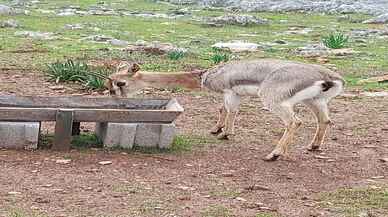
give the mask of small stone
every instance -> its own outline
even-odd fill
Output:
[[[226,172],[222,173],[222,176],[225,177],[233,177],[234,176],[233,172],[234,174],[234,171],[228,171],[230,172]]]
[[[255,43],[251,43],[242,41],[233,41],[229,42],[225,42],[227,43],[220,42],[213,45],[211,46],[213,47],[221,49],[227,49],[231,51],[232,52],[253,52],[258,50],[259,46],[259,45]]]
[[[177,188],[181,190],[188,191],[193,191],[196,189],[192,187],[182,186],[178,186]]]
[[[247,200],[241,197],[236,197],[235,199],[242,202],[246,202]]]
[[[184,201],[188,201],[191,200],[191,197],[187,196],[180,196],[179,195],[178,200]]]
[[[384,179],[386,177],[382,176],[373,176],[375,177],[371,177],[371,179]]]
[[[250,191],[257,191],[255,190],[264,191],[271,191],[271,189],[269,187],[260,185],[253,185],[251,186],[246,187],[243,189]]]
[[[99,162],[98,163],[98,164],[103,165],[108,165],[112,164],[112,161],[101,161]]]
[[[319,155],[315,155],[314,158],[319,159],[330,159],[330,157]]]
[[[63,90],[65,87],[62,85],[57,85],[55,86],[50,86],[49,88],[52,90]]]
[[[50,200],[46,198],[43,198],[39,197],[35,199],[34,202],[39,203],[50,203]]]
[[[57,164],[68,164],[73,160],[69,159],[59,159],[55,161]]]
[[[11,19],[10,20],[6,20],[0,23],[0,27],[3,28],[18,28],[19,26],[19,25],[18,21]]]

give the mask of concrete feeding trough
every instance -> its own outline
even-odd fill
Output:
[[[96,133],[104,142],[106,146],[113,146],[115,145],[131,147],[137,143],[142,146],[156,146],[162,148],[168,147],[175,135],[175,127],[173,123],[180,114],[184,111],[176,99],[138,99],[116,98],[62,97],[45,97],[23,96],[0,96],[0,125],[7,125],[7,123],[17,122],[26,124],[30,123],[35,124],[44,121],[56,121],[53,149],[58,150],[69,150],[72,136],[77,130],[72,127],[78,128],[80,122],[96,122],[97,126]],[[10,132],[4,133],[0,129],[0,140],[10,140]],[[12,134],[20,138],[20,128],[13,128],[19,132]],[[39,132],[33,131],[34,135],[36,134],[36,143],[38,140]],[[32,141],[30,133],[27,138]]]

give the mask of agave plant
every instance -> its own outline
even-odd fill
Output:
[[[86,63],[70,60],[63,62],[57,62],[47,65],[48,69],[46,73],[50,80],[57,82],[55,83],[64,82],[78,82],[82,84],[89,89],[104,89],[104,78],[106,78],[109,73],[105,70],[101,69],[97,69],[95,73]]]
[[[333,33],[327,36],[323,37],[322,41],[325,46],[329,48],[335,49],[339,49],[345,47],[346,43],[348,42],[349,38],[342,33]]]
[[[48,68],[47,75],[50,79],[50,80],[54,80],[56,82],[73,81],[83,82],[86,78],[89,68],[86,64],[79,62],[75,62],[72,60],[66,60],[68,61],[62,63],[58,62],[47,65]]]

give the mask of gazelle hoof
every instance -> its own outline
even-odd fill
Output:
[[[217,139],[222,140],[229,140],[229,135],[223,132],[221,133],[217,136]]]
[[[269,153],[271,154],[269,154],[262,160],[267,161],[276,161],[280,156],[281,155],[275,154]]]
[[[321,152],[322,150],[321,151],[320,146],[315,145],[311,145],[307,150],[313,152]]]
[[[222,128],[217,128],[219,127],[215,128],[214,128],[210,130],[210,133],[214,135],[217,135],[221,133],[222,132]]]

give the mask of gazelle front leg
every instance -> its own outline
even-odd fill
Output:
[[[221,133],[223,128],[225,127],[226,113],[226,109],[224,103],[219,110],[218,119],[218,120],[215,126],[211,128],[210,133],[213,134],[217,134]]]
[[[235,93],[234,91],[230,90],[225,90],[224,93],[224,104],[226,112],[225,122],[225,126],[223,130],[217,137],[219,139],[228,139],[228,136],[233,135],[234,135],[234,126],[235,120],[239,110],[240,102],[240,96]]]

